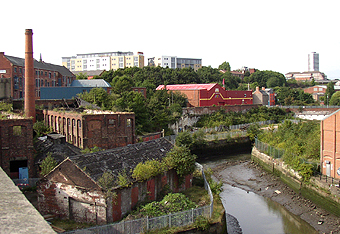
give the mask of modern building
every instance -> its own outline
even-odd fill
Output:
[[[319,71],[319,54],[315,52],[310,52],[312,53],[308,54],[308,71]]]
[[[273,90],[274,89],[262,87],[262,89],[261,89],[258,87],[256,87],[256,89],[253,93],[253,104],[257,104],[269,106],[274,106],[275,104],[275,94]]]
[[[192,58],[182,58],[175,56],[162,56],[160,57],[156,57],[148,58],[148,66],[152,66],[156,67],[159,66],[164,68],[168,67],[173,69],[178,68],[186,68],[190,67],[194,69],[196,71],[200,68],[202,67],[202,59]]]
[[[135,114],[132,112],[113,112],[107,111],[85,110],[83,112],[69,111],[59,111],[43,110],[44,117],[44,121],[46,125],[51,127],[54,132],[66,136],[66,141],[82,149],[88,148],[92,148],[96,146],[103,149],[111,149],[136,143],[135,130]]]
[[[65,87],[70,85],[75,78],[75,75],[66,68],[67,67],[46,63],[41,60],[40,61],[34,60],[33,64],[34,64],[35,91],[35,98],[38,99],[40,98],[40,87]],[[10,97],[14,99],[23,99],[25,94],[25,59],[6,55],[4,52],[0,52],[0,79],[6,78],[10,78],[11,86]]]
[[[331,177],[336,178],[340,178],[340,143],[338,139],[340,132],[340,109],[332,114],[321,121],[321,141],[320,139],[321,145],[320,147],[321,155],[320,161],[321,165],[321,170],[322,174]]]
[[[41,90],[41,99],[43,100],[50,99],[69,99],[76,98],[78,94],[89,92],[94,88],[102,88],[108,93],[110,93],[111,89],[111,85],[109,83],[102,79],[93,79],[89,80],[75,80],[67,87],[42,87]]]
[[[116,70],[120,68],[133,67],[140,67],[140,68],[144,67],[144,57],[143,52],[138,52],[134,56],[133,52],[124,52],[119,51],[115,52],[92,53],[84,54],[77,54],[76,56],[68,57],[62,57],[62,65],[66,67],[71,71],[81,71],[86,72],[84,71],[104,70],[108,71],[109,70]]]
[[[159,85],[155,90],[161,90],[165,89],[171,91],[179,92],[187,96],[188,100],[188,107],[194,107],[211,106],[215,105],[217,106],[232,105],[253,104],[252,91],[232,91],[226,90],[216,83],[212,84],[185,84],[169,85],[163,86],[165,85]]]

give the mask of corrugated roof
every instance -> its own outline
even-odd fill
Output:
[[[127,175],[131,175],[131,171],[139,164],[137,163],[144,162],[150,160],[159,160],[165,157],[167,153],[174,147],[169,141],[164,138],[160,138],[153,140],[149,141],[130,145],[109,150],[97,152],[95,153],[71,156],[69,157],[71,161],[75,163],[79,168],[86,168],[85,172],[95,181],[99,181],[97,180],[100,179],[104,172],[108,171],[117,177],[124,169]]]
[[[63,66],[51,64],[50,63],[40,62],[34,59],[34,68],[37,69],[52,71],[56,71],[60,73],[63,76],[73,77],[74,75],[72,72],[65,67]],[[25,59],[11,56],[5,55],[6,58],[14,65],[25,67]]]
[[[93,79],[91,80],[76,80],[72,81],[71,86],[72,87],[111,87],[111,85],[109,83],[102,79]]]
[[[214,84],[182,84],[170,85],[166,85],[166,89],[169,90],[203,90],[201,89],[209,90],[214,87],[217,83],[212,83]],[[156,90],[160,90],[164,89],[164,85],[159,85],[156,89]]]

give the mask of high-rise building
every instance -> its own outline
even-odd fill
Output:
[[[319,54],[315,52],[310,52],[312,53],[308,54],[308,71],[319,71]]]
[[[159,57],[156,57],[148,58],[148,66],[158,66],[166,68],[167,67],[175,69],[176,68],[180,68],[191,67],[196,71],[200,68],[202,67],[202,59],[192,58],[180,58],[176,56],[163,56]]]
[[[144,57],[143,52],[139,52],[135,55],[131,52],[122,52],[119,51],[115,52],[94,53],[84,54],[77,54],[77,56],[67,57],[62,57],[62,65],[66,67],[71,71],[84,71],[105,70],[117,70],[118,68],[133,67],[140,67],[140,68],[144,67]]]

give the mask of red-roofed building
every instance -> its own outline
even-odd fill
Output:
[[[223,89],[219,84],[215,83],[211,84],[186,84],[170,85],[166,85],[166,90],[173,91],[178,91],[187,96],[188,100],[188,106],[191,107],[212,106],[214,105],[218,106],[231,105],[254,104],[253,103],[252,91],[231,91]],[[156,88],[156,90],[163,90],[165,85],[161,85]]]

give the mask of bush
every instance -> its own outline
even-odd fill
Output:
[[[162,163],[156,160],[149,160],[144,163],[142,162],[137,165],[134,169],[132,175],[133,178],[140,181],[147,180],[152,177],[156,176],[161,173],[163,172],[163,167]]]
[[[195,229],[196,228],[198,230],[204,231],[209,229],[210,225],[210,223],[209,219],[203,216],[198,216],[195,221],[193,225]]]
[[[43,176],[47,175],[47,174],[57,166],[57,162],[55,160],[52,156],[52,153],[48,153],[46,158],[42,161],[41,166],[41,170],[40,174]]]

